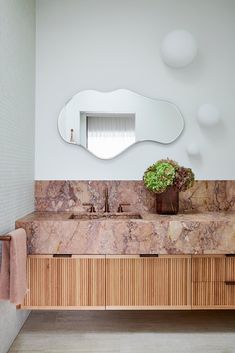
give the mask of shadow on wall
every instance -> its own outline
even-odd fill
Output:
[[[200,52],[198,52],[197,56],[193,62],[189,65],[185,67],[176,69],[165,65],[165,71],[170,73],[171,76],[177,81],[181,83],[188,84],[193,84],[199,81],[197,80],[205,74],[205,67],[203,54]]]
[[[228,132],[226,128],[225,124],[223,120],[220,120],[216,125],[209,127],[211,128],[200,127],[201,129],[202,134],[209,140],[213,143],[221,142],[222,144],[228,137]]]

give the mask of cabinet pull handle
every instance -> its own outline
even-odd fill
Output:
[[[57,258],[71,258],[72,256],[72,254],[53,254],[53,259],[54,257]]]
[[[157,254],[140,254],[139,256],[143,258],[147,258],[156,257],[160,256]]]
[[[225,281],[225,285],[235,285],[235,281]]]

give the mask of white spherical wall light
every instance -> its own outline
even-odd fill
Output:
[[[191,33],[185,30],[175,30],[166,35],[162,42],[161,51],[162,57],[165,63],[170,66],[176,68],[181,68],[186,66],[191,63],[194,59],[197,53],[197,45],[196,41]]]
[[[220,120],[220,112],[217,107],[211,104],[203,104],[198,110],[198,123],[206,127],[210,127],[216,125]]]
[[[200,150],[197,144],[193,142],[191,143],[187,146],[187,149],[186,149],[189,156],[196,156],[200,154]]]

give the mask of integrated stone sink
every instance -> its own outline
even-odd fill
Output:
[[[173,215],[161,215],[141,212],[105,213],[99,212],[93,213],[74,211],[68,212],[34,212],[22,218],[16,222],[16,228],[24,228],[27,235],[27,244],[28,254],[50,254],[101,255],[105,254],[114,255],[159,254],[208,254],[235,253],[235,211],[227,212],[193,213]]]
[[[142,219],[141,215],[137,213],[79,213],[77,214],[72,214],[69,218],[69,219],[76,220],[108,220],[110,219],[115,220],[119,220],[138,219]]]

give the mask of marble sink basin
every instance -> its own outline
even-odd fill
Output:
[[[110,219],[115,220],[119,220],[138,219],[142,219],[141,215],[137,213],[126,213],[122,212],[124,213],[84,213],[72,214],[69,218],[69,219],[76,220],[108,220]]]
[[[224,254],[235,253],[235,211],[229,212],[189,213],[174,215],[162,215],[140,212],[106,213],[99,212],[92,213],[76,210],[69,212],[34,212],[16,221],[16,227],[25,229],[27,236],[27,253],[32,255],[47,254],[102,255],[106,254],[115,255],[160,254]]]

